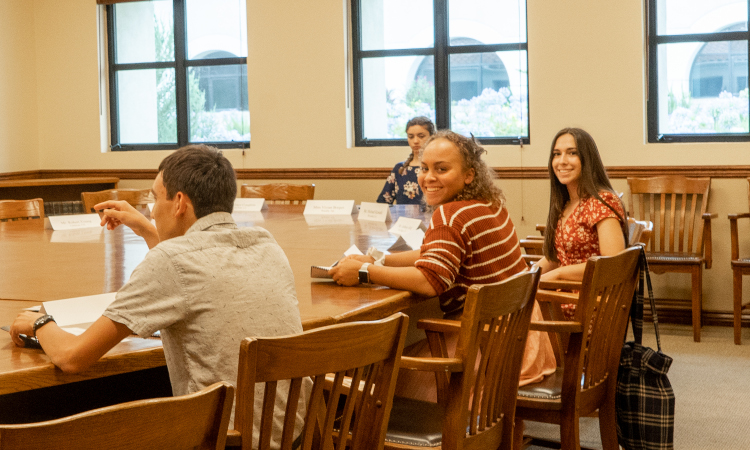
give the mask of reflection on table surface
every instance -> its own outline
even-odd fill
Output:
[[[260,226],[270,231],[287,255],[295,277],[300,310],[305,329],[343,321],[380,318],[405,309],[423,300],[406,292],[378,286],[341,287],[329,280],[311,280],[310,272],[311,265],[329,265],[342,257],[345,250],[354,244],[364,253],[371,245],[385,251],[398,239],[387,231],[400,216],[419,218],[427,223],[430,214],[422,213],[415,204],[391,207],[392,223],[358,222],[356,215],[341,221],[303,216],[304,205],[269,205],[268,210],[258,214],[237,213],[236,218],[239,226]],[[0,227],[0,265],[3,269],[0,288],[0,325],[9,324],[22,308],[37,305],[43,301],[97,294],[116,291],[126,282],[133,270],[143,259],[148,250],[145,242],[124,226],[112,231],[105,230],[99,235],[83,232],[62,237],[57,231],[21,227]],[[158,366],[164,364],[160,341],[135,339],[121,343],[86,373],[73,376],[63,374],[49,363],[42,351],[16,348],[7,335],[0,334],[0,394],[19,391]]]

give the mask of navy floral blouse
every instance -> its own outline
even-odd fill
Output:
[[[419,166],[406,166],[406,171],[405,175],[400,175],[399,170],[404,166],[402,161],[395,166],[387,179],[383,189],[377,199],[377,203],[400,204],[421,204],[422,197],[422,193],[417,181],[417,178],[420,168]]]

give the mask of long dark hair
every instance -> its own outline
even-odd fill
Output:
[[[581,200],[587,199],[592,197],[597,199],[614,212],[620,220],[626,245],[628,232],[627,221],[610,205],[600,197],[599,192],[608,191],[618,197],[610,182],[600,156],[596,143],[590,134],[580,128],[564,128],[557,133],[552,141],[548,164],[548,168],[551,186],[550,191],[550,201],[549,212],[545,232],[543,252],[545,257],[550,261],[559,262],[555,245],[555,239],[557,224],[563,212],[566,203],[571,199],[566,186],[557,179],[552,165],[554,148],[558,138],[569,133],[575,141],[581,165],[581,175],[578,184],[578,195]],[[626,210],[619,199],[623,210]]]
[[[435,127],[432,121],[428,117],[424,116],[418,116],[409,120],[406,125],[405,130],[408,133],[409,128],[416,125],[421,126],[426,129],[431,136],[435,134]],[[408,167],[414,158],[414,153],[410,152],[409,156],[407,158],[404,162],[402,167],[399,170],[400,175],[404,175],[406,172],[406,167]]]

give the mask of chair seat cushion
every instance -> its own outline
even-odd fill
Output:
[[[389,443],[422,447],[440,447],[442,440],[442,419],[444,415],[444,408],[435,403],[400,397],[395,397],[393,403],[385,441]]]
[[[647,252],[647,260],[649,264],[686,264],[697,265],[701,264],[704,260],[701,256],[693,256],[683,253],[672,253],[666,252],[662,253],[656,252]]]
[[[563,370],[559,367],[553,374],[544,377],[542,381],[519,387],[518,394],[519,400],[523,398],[553,400],[559,400],[561,397],[563,374]]]

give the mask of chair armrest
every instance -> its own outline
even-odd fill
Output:
[[[578,293],[562,292],[551,290],[538,289],[536,294],[535,299],[540,302],[548,302],[553,303],[564,304],[577,303],[579,297]]]
[[[737,220],[741,218],[750,218],[750,213],[742,213],[740,214],[728,214],[728,218],[730,221],[731,251],[731,258],[733,261],[739,259],[739,240]]]
[[[241,433],[237,430],[230,429],[227,433],[226,443],[225,446],[228,447],[242,447],[242,437]]]
[[[571,291],[576,290],[582,289],[582,281],[556,280],[550,281],[546,281],[540,280],[539,289],[553,290],[560,289]]]
[[[580,322],[572,321],[531,321],[529,330],[550,332],[567,333],[579,333],[583,331],[583,327]]]
[[[417,328],[436,332],[442,332],[442,333],[460,330],[461,326],[461,322],[460,321],[445,319],[420,319],[417,323]]]
[[[542,236],[543,236],[546,229],[546,224],[536,224],[536,230],[539,231]]]
[[[455,358],[423,358],[402,356],[400,362],[400,369],[414,370],[432,372],[463,372],[463,364],[461,359]]]
[[[704,252],[705,268],[710,269],[712,265],[712,249],[711,226],[711,219],[719,216],[715,213],[704,213],[702,217],[704,221],[703,238]]]

